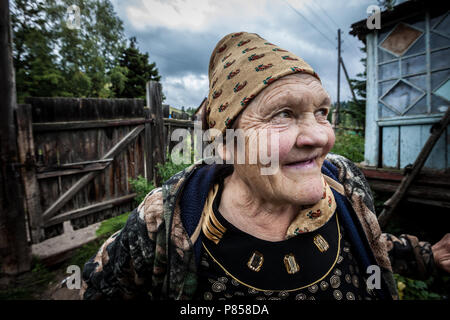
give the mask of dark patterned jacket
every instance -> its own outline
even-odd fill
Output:
[[[83,299],[124,299],[139,298],[162,299],[193,299],[197,286],[197,269],[200,253],[200,240],[195,231],[210,185],[204,181],[211,181],[214,174],[213,166],[197,163],[174,175],[160,188],[152,190],[143,201],[130,215],[124,228],[113,235],[102,245],[97,254],[84,265],[82,288],[80,294]],[[335,172],[334,179],[342,185],[354,218],[352,223],[357,227],[371,256],[381,270],[384,287],[390,297],[397,299],[397,289],[392,272],[400,273],[407,276],[426,278],[434,271],[433,258],[430,243],[419,242],[416,237],[407,235],[396,237],[381,232],[376,216],[370,187],[360,170],[349,160],[339,155],[328,154],[324,164]],[[188,192],[189,188],[194,187],[194,192]],[[194,211],[200,214],[186,214]]]

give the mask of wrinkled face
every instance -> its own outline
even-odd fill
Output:
[[[326,155],[334,144],[335,138],[333,129],[327,119],[330,107],[330,98],[317,79],[309,74],[292,74],[284,77],[274,82],[258,94],[236,120],[236,127],[245,131],[264,129],[278,137],[272,143],[278,143],[279,161],[279,170],[270,175],[261,175],[261,167],[266,167],[259,162],[253,165],[248,161],[244,164],[235,164],[234,168],[239,177],[243,180],[256,192],[269,201],[275,203],[288,203],[300,205],[315,203],[320,200],[323,192],[323,184],[321,176],[321,168]],[[246,152],[256,144],[249,139],[246,143]],[[270,150],[272,141],[268,138],[266,150]]]

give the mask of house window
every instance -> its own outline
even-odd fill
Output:
[[[379,119],[414,116],[445,112],[445,107],[449,105],[450,91],[450,16],[448,12],[440,16],[429,19],[423,14],[413,17],[378,32],[377,65],[378,77]]]

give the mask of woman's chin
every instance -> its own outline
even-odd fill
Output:
[[[290,185],[289,183],[283,184],[279,190],[282,190],[284,194],[284,198],[290,199],[290,202],[294,203],[297,205],[307,205],[314,204],[321,200],[323,193],[323,183],[319,178],[318,180],[314,179],[314,181],[310,181],[302,183],[298,183],[295,185]]]

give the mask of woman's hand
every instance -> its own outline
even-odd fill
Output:
[[[441,240],[432,246],[432,250],[434,258],[434,260],[437,266],[442,269],[449,273],[450,273],[450,233],[447,233]]]

